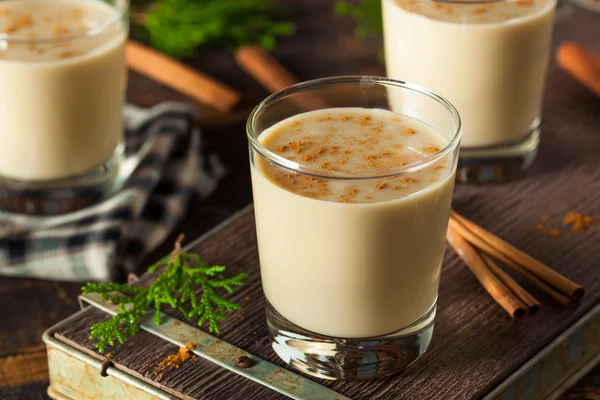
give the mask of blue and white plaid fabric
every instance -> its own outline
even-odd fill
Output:
[[[212,193],[226,171],[215,155],[207,154],[202,145],[200,132],[194,126],[194,112],[192,107],[175,103],[164,103],[149,109],[142,109],[132,106],[125,107],[126,153],[135,152],[149,135],[155,135],[151,148],[133,174],[123,191],[101,203],[87,209],[57,217],[43,219],[32,217],[11,218],[0,222],[4,227],[4,234],[0,242],[0,275],[70,281],[108,281],[134,271],[141,258],[162,243],[185,214],[190,203],[200,201]]]

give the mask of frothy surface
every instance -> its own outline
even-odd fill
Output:
[[[66,59],[86,54],[114,39],[120,40],[124,33],[121,25],[118,21],[104,28],[103,26],[118,17],[116,9],[100,1],[60,0],[43,1],[35,0],[21,0],[17,1],[0,1],[0,32],[8,35],[10,39],[15,39],[29,41],[25,43],[3,43],[0,55],[1,59],[24,61],[49,61]],[[99,32],[93,35],[85,37],[93,28],[99,28]]]
[[[464,3],[444,3],[436,1],[426,0],[394,0],[398,5],[407,11],[425,16],[431,19],[442,21],[457,23],[477,24],[500,23],[536,14],[553,5],[550,0],[521,0],[494,2],[485,3],[465,1]]]
[[[364,178],[392,173],[395,169],[421,161],[445,148],[448,142],[442,135],[425,124],[412,118],[398,115],[386,110],[355,108],[331,108],[297,115],[271,127],[259,137],[260,142],[269,150],[287,159],[316,171],[321,177],[315,177],[293,173],[263,161],[262,169],[269,178],[285,189],[303,196],[324,200],[348,203],[370,203],[400,198],[419,191],[438,182],[449,175],[447,163],[443,162],[416,172],[388,178],[351,180],[341,180],[332,178],[341,174]]]

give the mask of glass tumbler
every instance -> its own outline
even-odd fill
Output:
[[[550,46],[556,0],[382,0],[387,76],[420,84],[449,99],[457,107],[463,121],[463,134],[457,179],[464,182],[488,182],[509,180],[520,176],[533,162],[539,145],[541,110],[545,79],[550,53]]]
[[[392,374],[416,361],[427,348],[432,336],[438,288],[458,156],[461,126],[458,113],[447,100],[420,86],[384,78],[366,77],[334,77],[298,84],[270,96],[253,111],[247,123],[256,224],[262,283],[266,299],[267,324],[273,349],[283,360],[301,371],[321,378],[355,380],[375,378]],[[416,161],[392,163],[380,168],[377,160],[394,160],[394,150],[411,146],[391,142],[378,150],[375,144],[391,139],[390,129],[404,129],[410,136],[415,129],[392,127],[407,119],[432,132],[442,145],[428,148],[429,153]],[[369,173],[355,171],[343,160],[351,151],[334,143],[364,144],[364,157],[358,154],[354,160],[374,163],[375,169]],[[298,126],[297,138],[274,150],[270,144],[272,134]],[[320,138],[307,124],[329,124],[330,136],[322,140],[332,145],[315,147]],[[346,170],[340,171],[333,162],[310,161],[327,154],[337,157]],[[346,126],[365,131],[365,140],[347,130]],[[322,198],[316,191],[329,194]],[[357,111],[366,115],[353,117]]]
[[[124,0],[4,0],[0,2],[0,125],[0,209],[4,214],[25,214],[41,216],[60,214],[79,209],[104,199],[119,190],[139,158],[124,156],[123,114],[126,80],[124,49],[128,32],[128,2]]]

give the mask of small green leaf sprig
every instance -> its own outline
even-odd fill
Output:
[[[276,0],[153,0],[148,2],[137,0],[142,6],[149,5],[141,18],[135,16],[135,9],[132,15],[136,28],[135,32],[142,37],[146,36],[153,47],[174,58],[186,58],[194,56],[198,47],[205,45],[221,45],[233,51],[242,46],[250,44],[257,44],[269,51],[275,49],[277,37],[293,35],[296,26],[291,22],[282,18],[282,11]]]
[[[362,39],[382,35],[383,31],[382,13],[381,0],[363,0],[352,2],[344,0],[338,0],[335,4],[335,13],[341,16],[348,16],[354,19],[357,23],[354,32],[355,36]]]
[[[232,302],[221,295],[220,289],[232,294],[235,288],[243,285],[248,274],[242,273],[229,278],[224,275],[226,266],[211,266],[202,261],[196,253],[181,253],[182,234],[176,242],[173,252],[149,268],[149,272],[156,272],[162,265],[167,264],[154,283],[147,287],[143,287],[116,283],[87,283],[82,289],[83,294],[98,293],[103,299],[119,305],[119,313],[108,320],[94,324],[90,328],[90,339],[97,339],[96,347],[101,354],[108,345],[114,345],[117,340],[121,344],[140,331],[140,319],[153,307],[155,311],[154,320],[158,326],[161,322],[161,306],[166,305],[178,310],[189,320],[198,317],[198,326],[208,322],[209,331],[216,334],[220,332],[219,323],[225,319],[227,313],[242,308],[239,304]],[[199,285],[202,290],[199,296],[195,292]]]

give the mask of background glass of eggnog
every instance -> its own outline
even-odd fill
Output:
[[[120,170],[124,157],[122,113],[126,81],[124,46],[128,30],[126,0],[0,0],[0,117],[0,208],[10,212],[34,214],[54,214],[78,208],[105,197],[119,188]]]
[[[447,98],[457,107],[463,121],[463,135],[458,177],[462,181],[497,181],[516,177],[533,162],[539,142],[539,131],[543,91],[550,50],[551,37],[556,0],[455,0],[451,1],[423,0],[382,0],[383,10],[386,67],[388,76],[423,85]]]
[[[293,86],[269,97],[254,110],[247,124],[258,244],[263,289],[267,300],[267,320],[274,350],[285,361],[303,372],[328,379],[366,379],[389,375],[411,364],[426,350],[432,335],[442,260],[456,169],[460,136],[460,118],[451,103],[424,88],[383,78],[359,77],[340,77],[312,81]]]

